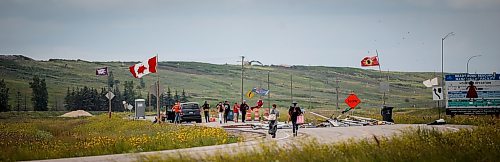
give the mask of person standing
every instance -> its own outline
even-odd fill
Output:
[[[242,122],[245,123],[246,113],[246,112],[249,108],[250,107],[246,104],[246,100],[243,100],[243,101],[239,108],[241,112],[242,116]]]
[[[275,104],[272,105],[272,110],[270,111],[269,118],[269,134],[273,135],[272,136],[272,138],[274,138],[276,137],[277,127],[278,119],[280,115],[278,110],[276,109],[277,105]]]
[[[181,111],[180,102],[177,100],[175,104],[172,108],[172,109],[174,112],[175,113],[174,124],[179,124],[180,122],[180,115]]]
[[[224,110],[222,104],[222,102],[220,102],[217,104],[218,116],[220,124],[222,124],[223,118],[223,114]]]
[[[298,132],[298,128],[297,121],[298,116],[302,114],[300,107],[297,106],[297,103],[298,102],[294,101],[291,103],[294,105],[289,107],[288,113],[290,117],[292,124],[293,136],[297,136]]]
[[[235,102],[234,106],[233,104],[233,108],[234,122],[238,123],[236,122],[238,122],[239,114],[239,110],[240,104],[239,106],[237,102]]]
[[[230,105],[228,101],[225,101],[223,105],[224,109],[224,123],[227,123],[228,117],[229,114],[231,109],[230,110]]]
[[[206,100],[202,106],[202,110],[203,108],[206,123],[209,123],[209,114],[210,106]]]

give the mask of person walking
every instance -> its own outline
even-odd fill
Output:
[[[238,123],[239,114],[239,110],[240,104],[239,106],[237,102],[235,102],[235,104],[233,106],[233,112],[234,120],[233,118],[234,122]]]
[[[220,124],[222,124],[223,118],[223,114],[224,110],[223,107],[222,102],[220,102],[217,104],[218,116]]]
[[[172,109],[174,112],[175,113],[174,124],[179,124],[180,122],[180,115],[181,111],[180,102],[177,100],[175,104],[172,108]]]
[[[294,101],[291,103],[294,105],[289,107],[288,113],[290,117],[292,124],[293,136],[297,136],[298,132],[298,128],[297,121],[298,116],[302,114],[300,107],[297,106],[297,103],[298,102]]]
[[[225,101],[223,105],[224,109],[224,123],[227,123],[228,117],[229,114],[231,109],[230,110],[230,105],[228,101]]]
[[[277,127],[278,119],[280,115],[278,110],[276,109],[277,105],[275,104],[272,105],[272,110],[270,112],[268,120],[269,120],[269,134],[273,135],[272,136],[272,138],[274,138],[276,137]]]
[[[210,106],[206,100],[202,106],[202,110],[203,108],[206,123],[209,123],[209,114]]]
[[[250,107],[246,104],[246,100],[243,100],[243,101],[239,108],[241,112],[242,116],[242,122],[245,123],[246,113],[246,112],[249,108]]]

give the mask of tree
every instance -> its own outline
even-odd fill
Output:
[[[123,96],[125,101],[130,104],[133,104],[135,99],[135,95],[133,81],[125,81],[124,86],[124,91]]]
[[[180,101],[182,102],[186,102],[190,101],[188,100],[184,89],[183,89],[181,94],[181,98]]]
[[[32,90],[32,98],[33,106],[35,111],[47,111],[48,109],[47,104],[48,106],[48,95],[45,79],[41,79],[37,76],[36,75],[33,79],[33,82],[30,82],[30,87]]]
[[[146,87],[146,83],[144,82],[143,78],[140,78],[140,85],[141,89],[144,89]]]
[[[171,90],[168,86],[166,95],[164,95],[165,99],[164,97],[164,102],[166,106],[167,110],[168,109],[172,107],[174,102],[175,102],[173,98],[172,97]]]
[[[114,77],[112,71],[110,71],[108,77],[108,87],[111,88],[114,86],[115,82]]]
[[[112,111],[116,112],[117,111],[123,112],[125,110],[124,106],[122,102],[124,98],[123,97],[118,87],[119,86],[116,86],[113,93],[114,93],[115,97],[111,100],[112,102]]]
[[[3,78],[0,82],[0,112],[2,112],[9,111],[9,107],[8,103],[9,93],[8,95],[9,88],[7,88],[6,84]]]
[[[179,97],[178,92],[179,91],[175,90],[174,100],[176,101],[180,101],[180,95]]]
[[[20,111],[21,107],[22,97],[21,92],[18,90],[16,94],[16,105],[17,111]]]

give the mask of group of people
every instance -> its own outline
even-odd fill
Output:
[[[245,100],[240,104],[239,105],[236,101],[233,106],[233,108],[231,111],[231,105],[230,107],[229,101],[220,102],[216,105],[216,109],[218,113],[219,124],[220,123],[227,123],[229,116],[230,112],[232,111],[234,117],[233,121],[238,122],[240,122],[238,118],[241,111],[242,118],[241,121],[245,124],[245,120],[246,112],[251,109],[250,108],[246,102]],[[202,106],[202,107],[204,114],[205,122],[210,122],[210,113],[209,115],[210,110],[210,106],[206,100]]]
[[[251,107],[247,104],[244,99],[243,103],[239,104],[235,102],[232,110],[230,105],[228,101],[220,102],[216,105],[217,111],[218,113],[219,123],[227,123],[229,114],[232,111],[233,111],[235,117],[233,121],[238,122],[238,118],[240,111],[242,116],[241,121],[245,123],[246,112],[254,108],[260,108],[263,104],[262,100],[257,101],[257,106]],[[302,115],[302,112],[296,101],[293,101],[288,111],[289,118],[292,124],[292,128],[293,136],[297,136],[298,131],[298,127],[297,120],[300,115]],[[268,117],[269,121],[269,135],[270,133],[274,139],[277,131],[277,125],[280,114],[276,104],[273,104]],[[210,106],[206,100],[202,106],[204,112],[205,122],[210,122]]]

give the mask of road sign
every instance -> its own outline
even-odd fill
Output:
[[[110,100],[114,98],[115,96],[112,92],[108,92],[106,95],[106,97]]]
[[[445,79],[447,102],[446,101],[447,114],[461,114],[470,115],[495,114],[500,113],[500,74],[452,74],[450,75],[446,75]]]
[[[352,109],[353,109],[362,101],[353,93],[352,93],[345,99],[345,103]]]
[[[246,97],[250,99],[254,97],[255,95],[255,93],[251,91],[249,91],[246,93]]]
[[[380,82],[380,92],[388,92],[390,88],[390,86],[388,82]]]
[[[433,87],[432,93],[433,99],[434,100],[443,100],[443,91],[442,87]]]

